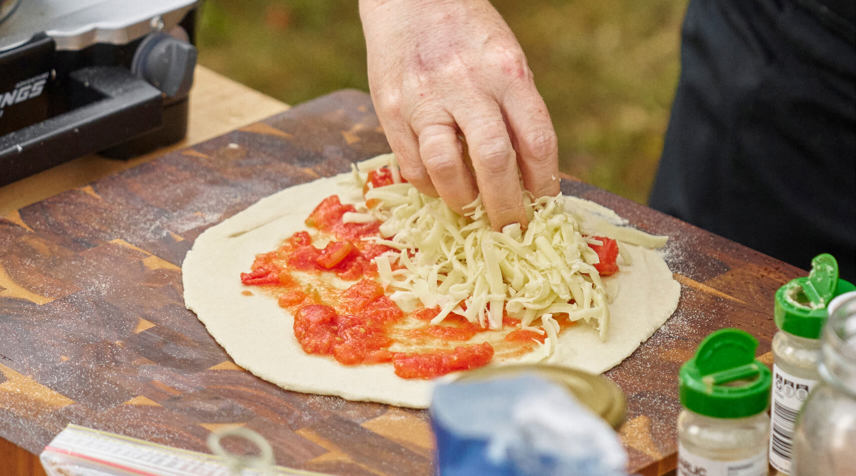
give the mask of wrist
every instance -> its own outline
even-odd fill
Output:
[[[369,18],[377,14],[393,13],[396,19],[401,12],[408,13],[421,11],[430,8],[445,8],[451,4],[460,3],[460,1],[436,0],[359,0],[359,10],[362,21],[364,22]]]

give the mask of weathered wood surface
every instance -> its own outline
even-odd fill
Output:
[[[430,474],[432,444],[426,412],[284,391],[236,367],[183,304],[180,265],[195,238],[204,230],[267,195],[288,186],[348,170],[351,162],[389,151],[367,94],[345,90],[315,100],[276,116],[21,209],[0,220],[0,436],[36,454],[69,422],[194,450],[204,450],[207,433],[223,426],[240,425],[258,431],[274,445],[277,464],[326,472],[354,474]],[[565,191],[605,204],[642,229],[672,236],[665,257],[683,288],[678,310],[668,323],[620,366],[606,373],[628,396],[628,418],[621,432],[635,473],[661,474],[675,467],[678,368],[709,331],[730,326],[743,328],[760,339],[759,353],[767,353],[775,329],[771,314],[774,290],[803,271],[579,181],[564,181]]]

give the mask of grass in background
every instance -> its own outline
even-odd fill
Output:
[[[494,4],[515,32],[528,58],[538,86],[550,110],[559,139],[561,169],[612,192],[645,203],[659,157],[678,72],[679,30],[687,0],[649,0],[643,3],[626,0],[494,0]],[[368,89],[365,68],[365,48],[355,0],[205,0],[198,35],[200,63],[291,105],[343,88]]]

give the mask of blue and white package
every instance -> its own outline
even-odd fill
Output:
[[[431,421],[436,437],[435,466],[438,474],[448,476],[481,474],[510,475],[626,476],[627,456],[616,434],[608,424],[579,403],[570,393],[555,383],[533,375],[450,383],[436,386],[430,410]]]

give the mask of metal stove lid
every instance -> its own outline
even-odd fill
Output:
[[[198,0],[47,0],[28,0],[22,2],[12,16],[0,25],[0,51],[12,48],[26,42],[36,33],[44,31],[56,41],[56,50],[80,50],[96,43],[125,44],[156,30],[172,28],[194,7]]]

